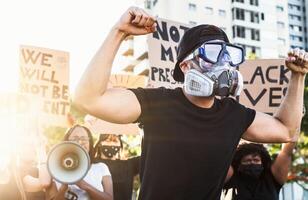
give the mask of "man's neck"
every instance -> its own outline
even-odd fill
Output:
[[[190,102],[199,107],[204,108],[211,108],[213,106],[215,97],[214,96],[208,97],[202,97],[194,96],[187,94],[183,89],[183,92],[185,96]]]

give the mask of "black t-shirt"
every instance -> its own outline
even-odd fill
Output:
[[[267,170],[261,175],[259,179],[250,178],[246,176],[241,175],[237,173],[234,174],[226,184],[225,183],[224,189],[228,190],[231,189],[232,191],[232,200],[278,200],[279,198],[279,192],[282,186],[282,185],[277,182],[274,177],[270,170]]]
[[[133,180],[134,176],[138,174],[139,172],[140,157],[136,157],[125,160],[117,160],[103,159],[99,159],[99,161],[105,163],[108,167],[112,176],[113,186],[114,200],[131,200],[132,196],[133,184]]]
[[[140,199],[152,200],[180,200],[184,199],[193,200],[198,200],[202,199],[211,200],[218,200],[222,189],[224,180],[229,166],[238,143],[242,135],[252,122],[255,116],[255,111],[241,105],[233,99],[227,98],[220,100],[215,98],[214,105],[210,108],[202,108],[197,106],[192,103],[185,97],[181,88],[173,89],[160,88],[154,89],[145,89],[139,88],[132,90],[137,97],[141,106],[141,114],[137,121],[140,123],[144,130],[143,148],[141,158],[141,169],[140,174],[141,182]]]

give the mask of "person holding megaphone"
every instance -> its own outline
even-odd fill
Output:
[[[97,199],[104,200],[113,200],[113,188],[111,175],[107,166],[103,163],[92,163],[93,157],[93,138],[91,132],[87,127],[79,125],[75,125],[66,132],[63,143],[56,145],[50,152],[48,158],[48,169],[51,175],[54,179],[54,182],[50,192],[51,192],[54,200],[66,199],[73,200],[86,200],[90,199],[93,200]]]

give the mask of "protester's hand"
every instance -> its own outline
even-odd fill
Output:
[[[308,52],[306,52],[297,48],[296,49],[292,49],[288,52],[288,56],[285,62],[287,67],[293,72],[304,74],[306,74],[308,71]]]
[[[90,185],[85,181],[83,180],[80,181],[79,180],[76,184],[79,188],[85,190],[90,187],[92,186]]]
[[[130,7],[121,17],[117,23],[116,28],[127,36],[130,35],[141,35],[151,33],[155,31],[156,29],[156,19],[147,13],[142,9],[137,7]]]

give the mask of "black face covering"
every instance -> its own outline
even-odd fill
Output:
[[[120,148],[119,146],[112,146],[102,145],[102,150],[101,150],[104,155],[109,158],[112,158],[113,157],[119,152]]]
[[[239,164],[238,172],[239,170],[240,174],[253,178],[259,178],[259,177],[263,171],[264,168],[263,168],[262,164],[251,164],[245,165],[241,164],[240,166]]]

